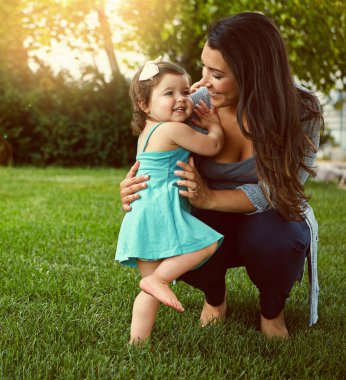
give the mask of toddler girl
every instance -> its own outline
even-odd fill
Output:
[[[186,272],[202,264],[214,253],[224,237],[190,214],[190,205],[186,198],[180,196],[176,178],[174,172],[178,160],[187,162],[190,152],[208,156],[215,156],[223,146],[223,134],[217,115],[203,103],[194,107],[190,95],[190,81],[188,75],[184,69],[173,63],[148,61],[142,69],[137,72],[132,81],[130,91],[133,108],[132,130],[138,135],[137,159],[140,163],[138,175],[150,175],[148,187],[141,192],[141,200],[132,203],[132,210],[125,215],[118,238],[116,260],[125,265],[138,267],[142,278],[140,285],[141,291],[136,298],[133,308],[130,343],[144,342],[150,335],[160,302],[183,313],[184,308],[168,285]],[[206,134],[196,131],[184,122],[192,115],[194,110],[194,124],[204,129]]]

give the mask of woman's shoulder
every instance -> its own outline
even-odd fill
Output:
[[[208,107],[209,108],[211,108],[211,105],[209,93],[207,88],[205,87],[200,87],[198,90],[191,95],[192,100],[194,104],[198,104],[202,99],[204,102]]]
[[[315,92],[311,90],[310,90],[303,86],[299,84],[295,83],[295,86],[300,97],[302,101],[302,102],[307,109],[312,108],[313,110],[320,111],[322,110],[320,102]]]
[[[298,83],[294,83],[296,89],[302,91],[306,93],[312,94],[313,96],[314,92],[311,90],[310,90],[302,85]]]
[[[312,91],[300,85],[296,84],[295,86],[297,90],[299,96],[300,110],[300,119],[303,124],[305,128],[311,129],[311,133],[319,133],[323,128],[323,112],[321,104],[316,94]]]

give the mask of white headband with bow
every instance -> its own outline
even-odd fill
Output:
[[[160,56],[154,60],[148,61],[145,64],[139,77],[139,81],[143,81],[146,80],[151,79],[159,73],[159,69],[156,64],[162,61],[162,56]]]

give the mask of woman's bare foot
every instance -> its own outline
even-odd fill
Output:
[[[156,274],[151,274],[141,280],[139,285],[142,290],[147,293],[154,297],[163,304],[173,308],[179,312],[183,312],[185,310],[174,293],[170,289],[168,284],[163,281],[158,277],[154,275]]]
[[[271,319],[267,319],[261,315],[260,326],[261,332],[269,338],[277,338],[275,337],[287,339],[289,337],[289,333],[284,320],[284,314],[283,309],[276,318]]]
[[[205,327],[207,325],[211,323],[216,323],[221,322],[225,320],[227,315],[227,307],[226,296],[222,304],[217,306],[213,306],[209,304],[205,301],[204,304],[203,308],[201,313],[200,320],[201,327]]]

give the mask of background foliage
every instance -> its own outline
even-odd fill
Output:
[[[208,25],[219,18],[244,11],[255,11],[260,12],[273,19],[279,27],[288,49],[290,62],[294,73],[301,81],[305,82],[326,93],[337,86],[341,88],[345,86],[346,52],[344,47],[346,16],[346,2],[331,0],[240,0],[236,1],[210,0],[173,1],[167,0],[127,0],[120,10],[122,18],[131,27],[127,28],[123,44],[127,46],[139,46],[141,50],[150,56],[156,56],[165,52],[170,59],[182,64],[192,75],[195,80],[199,79],[200,71],[199,63],[201,50],[205,42]],[[152,21],[144,24],[142,20]]]
[[[80,82],[69,82],[61,75],[54,77],[47,68],[30,77],[30,84],[24,91],[18,86],[12,86],[18,78],[3,81],[0,73],[0,132],[2,128],[7,140],[11,143],[16,164],[48,165],[52,164],[66,166],[89,166],[104,165],[121,166],[127,164],[135,155],[135,144],[129,128],[131,114],[127,82],[122,77],[107,83],[101,74],[97,73],[91,81]]]
[[[190,72],[194,80],[200,79],[200,52],[205,40],[207,27],[212,21],[221,17],[242,11],[259,11],[274,19],[279,26],[287,45],[293,71],[297,78],[309,86],[327,93],[333,88],[344,90],[346,54],[344,47],[346,15],[346,3],[336,0],[293,0],[287,1],[251,0],[239,0],[235,2],[220,0],[130,0],[123,2],[108,0],[3,0],[0,5],[0,134],[12,144],[15,164],[58,165],[123,165],[134,160],[134,142],[129,130],[131,112],[128,97],[128,84],[118,67],[118,53],[128,51],[140,52],[151,58],[163,53],[167,59],[181,64]],[[49,67],[37,56],[37,49],[50,51],[52,44],[62,42],[73,50],[77,56],[87,52],[93,56],[103,50],[107,53],[112,79],[107,81],[96,66],[81,68],[82,76],[78,80],[64,72],[54,75]],[[131,61],[130,65],[137,66],[138,62]],[[37,69],[31,70],[34,61]]]

